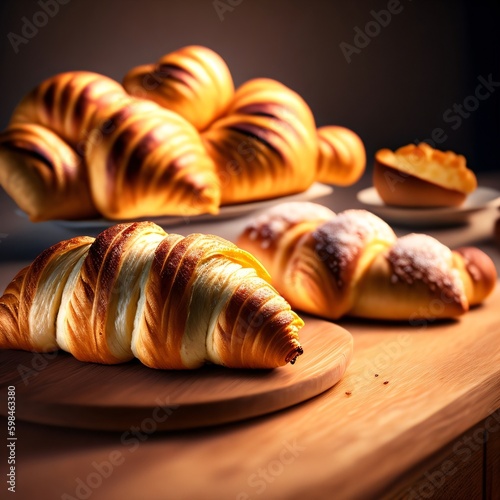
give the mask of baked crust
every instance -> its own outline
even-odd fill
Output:
[[[228,241],[216,236],[195,233],[187,236],[168,234],[154,223],[145,221],[111,226],[94,238],[78,237],[58,243],[43,252],[30,265],[19,272],[0,298],[0,349],[20,349],[38,352],[47,352],[59,348],[70,353],[80,361],[110,364],[125,362],[136,356],[145,366],[160,369],[194,369],[208,362],[234,368],[251,368],[268,369],[294,362],[303,351],[298,338],[298,332],[304,323],[271,285],[268,273],[254,257]]]
[[[445,152],[434,149],[425,143],[421,143],[417,145],[411,144],[400,148],[393,152],[388,149],[382,149],[376,152],[373,174],[373,183],[383,201],[388,205],[418,207],[437,207],[458,206],[462,204],[468,195],[476,189],[477,181],[473,172],[466,167],[465,158],[450,151]]]
[[[481,303],[492,293],[497,281],[497,273],[491,258],[479,249],[470,247],[452,250],[429,235],[412,233],[398,238],[391,228],[382,219],[364,210],[347,210],[338,214],[319,213],[321,206],[310,202],[303,204],[296,202],[292,211],[289,205],[276,206],[260,215],[244,229],[237,243],[240,247],[263,259],[276,288],[288,301],[293,308],[333,320],[348,316],[412,322],[420,318],[453,318],[465,313],[470,307]]]

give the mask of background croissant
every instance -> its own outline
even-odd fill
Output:
[[[196,368],[207,362],[238,368],[274,368],[295,360],[302,352],[297,333],[304,323],[270,284],[267,272],[251,255],[217,236],[194,234],[186,237],[166,233],[158,226],[150,222],[115,225],[101,233],[97,238],[78,237],[58,243],[40,254],[32,264],[18,273],[0,299],[0,348],[46,352],[60,348],[71,353],[79,360],[109,364],[127,361],[135,356],[148,367],[177,369]]]
[[[348,210],[336,215],[325,207],[312,203],[282,203],[259,216],[254,222],[247,226],[236,242],[239,246],[251,252],[265,265],[272,277],[273,283],[294,308],[331,319],[337,319],[345,315],[392,320],[412,320],[422,318],[450,318],[464,313],[472,306],[481,303],[494,289],[497,276],[494,264],[484,252],[472,247],[451,250],[430,236],[422,234],[411,234],[398,238],[387,224],[372,213],[362,210]]]
[[[217,212],[221,204],[246,202],[305,191],[315,181],[345,185],[355,183],[364,171],[366,159],[363,143],[355,133],[342,127],[322,127],[317,131],[311,110],[300,96],[284,85],[271,79],[249,80],[235,91],[230,71],[221,57],[206,47],[188,46],[165,56],[157,63],[134,68],[125,76],[123,86],[108,77],[88,72],[68,72],[47,79],[25,97],[14,111],[9,128],[0,135],[0,181],[4,188],[33,220],[57,218],[86,218],[97,213],[111,219],[118,219],[165,215],[191,215]],[[48,132],[22,136],[21,125],[45,127]],[[74,149],[74,158],[69,169],[59,167],[67,164],[68,148]],[[68,200],[57,209],[53,205],[54,198]],[[57,171],[68,178],[63,183],[57,181]],[[81,193],[83,202],[67,193]],[[57,139],[48,140],[49,134],[56,135]]]
[[[219,185],[213,162],[206,153],[199,135],[195,128],[178,114],[162,108],[156,103],[130,97],[120,84],[104,76],[87,72],[69,72],[50,78],[33,90],[16,108],[9,127],[0,137],[0,180],[5,189],[33,220],[44,220],[50,218],[80,218],[99,213],[110,219],[136,218],[145,215],[162,215],[169,212],[189,215],[206,212],[217,212],[220,198]],[[75,151],[71,169],[63,169],[60,175],[65,177],[64,190],[57,180],[58,166],[70,147]],[[48,133],[21,137],[20,127],[32,126],[34,122]],[[45,160],[43,181],[39,181],[40,171],[36,162],[41,155]],[[55,198],[67,200],[65,204],[58,206],[53,203]],[[45,140],[49,134],[59,138],[58,142]],[[20,175],[19,164],[26,173]],[[69,190],[74,196],[66,195]]]

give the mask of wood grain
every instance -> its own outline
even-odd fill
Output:
[[[129,498],[131,494],[144,499],[287,499],[326,499],[379,498],[410,470],[446,446],[455,444],[465,432],[483,420],[500,405],[500,286],[485,304],[455,321],[417,325],[347,321],[341,322],[354,336],[354,356],[345,376],[331,389],[299,405],[261,417],[218,427],[179,432],[156,432],[141,428],[141,434],[78,431],[18,422],[19,477],[31,479],[19,481],[19,491],[27,498],[59,498],[66,493],[76,498],[77,479],[86,483],[97,465],[119,457],[112,474],[91,491],[91,499]],[[7,428],[5,418],[0,423]]]
[[[109,366],[80,362],[66,353],[37,354],[19,351],[0,351],[0,388],[4,389],[10,385],[16,386],[18,403],[17,418],[39,423],[91,429],[118,430],[122,431],[145,422],[156,430],[191,428],[232,422],[280,410],[304,401],[325,391],[338,382],[343,375],[352,357],[352,336],[343,328],[322,320],[309,318],[300,336],[305,353],[294,364],[271,370],[234,370],[216,366],[207,366],[197,370],[176,371],[150,369],[137,362]],[[0,413],[5,414],[6,408],[0,406]]]
[[[488,438],[485,444],[486,452],[485,457],[486,461],[485,486],[484,498],[493,500],[494,499],[500,499],[500,411],[497,411],[494,415],[490,416],[485,422],[485,427],[488,433]]]
[[[397,479],[394,490],[384,494],[382,500],[420,500],[431,498],[436,500],[459,499],[470,499],[483,498],[483,487],[485,467],[485,451],[486,433],[483,421],[475,426],[413,469],[406,472],[402,477]]]

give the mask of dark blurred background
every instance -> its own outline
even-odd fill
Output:
[[[477,171],[495,171],[499,169],[500,107],[499,2],[408,0],[345,1],[311,0],[175,0],[171,1],[149,0],[2,0],[0,8],[0,69],[2,90],[0,102],[0,126],[5,128],[13,109],[22,96],[46,77],[66,70],[88,70],[100,72],[119,80],[133,66],[154,61],[164,54],[188,44],[206,45],[221,54],[228,64],[237,85],[249,78],[263,76],[278,79],[302,95],[312,108],[318,125],[339,124],[354,129],[364,140],[370,160],[376,149],[383,147],[395,148],[410,142],[429,139],[439,148],[454,150],[466,156],[470,167]]]

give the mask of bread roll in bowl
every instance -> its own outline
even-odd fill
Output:
[[[376,152],[373,175],[373,183],[384,203],[396,206],[421,207],[441,207],[460,206],[469,194],[477,188],[477,181],[473,172],[467,168],[465,158],[450,151],[443,152],[435,149],[423,142],[417,145],[411,144],[402,147],[393,152],[388,149],[382,149]]]

